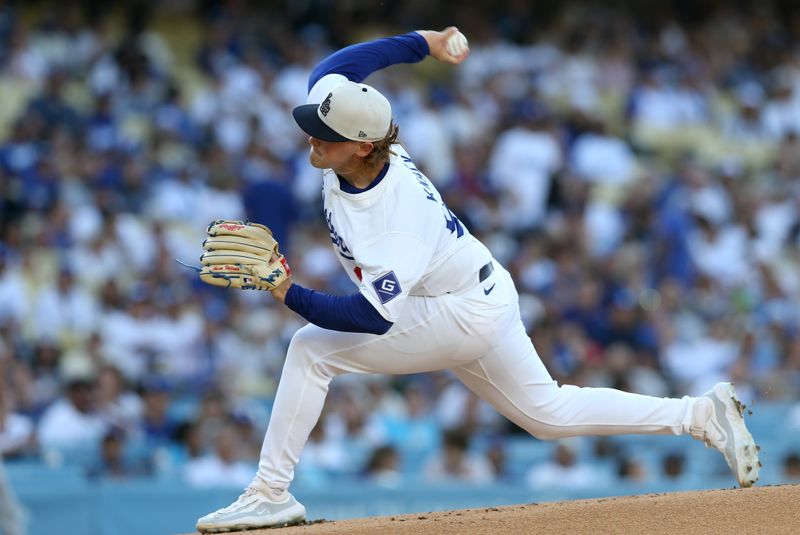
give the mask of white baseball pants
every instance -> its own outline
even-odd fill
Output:
[[[467,387],[514,423],[541,440],[583,435],[654,434],[682,434],[688,431],[694,398],[671,399],[650,397],[604,388],[583,388],[567,385],[558,387],[540,360],[520,319],[517,293],[510,275],[495,262],[494,274],[471,290],[459,295],[449,294],[438,297],[409,297],[403,318],[385,335],[337,332],[309,325],[299,329],[291,341],[261,453],[257,479],[278,491],[288,488],[300,455],[311,430],[319,419],[331,379],[343,373],[407,374],[446,369],[450,369]]]

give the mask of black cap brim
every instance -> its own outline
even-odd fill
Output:
[[[306,104],[294,108],[293,112],[293,116],[296,122],[305,133],[319,140],[331,142],[346,142],[351,140],[339,134],[328,126],[319,118],[318,111],[319,104]]]

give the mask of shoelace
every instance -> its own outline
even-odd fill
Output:
[[[704,443],[707,448],[719,449],[715,445],[714,440],[719,437],[712,437],[709,432],[711,419],[713,418],[713,414],[710,411],[707,415],[705,420],[701,423],[697,423],[693,422],[690,426],[689,431],[692,437]],[[713,408],[709,410],[713,411]]]
[[[217,516],[231,512],[240,507],[247,505],[252,502],[247,501],[247,497],[248,498],[252,497],[260,491],[252,487],[248,487],[237,499],[235,502],[230,505],[215,512],[214,515]]]
[[[692,436],[703,442],[707,448],[712,448],[716,449],[716,448],[707,431],[703,429],[697,429],[696,432],[694,427],[691,431]]]

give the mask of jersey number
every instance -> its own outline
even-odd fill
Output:
[[[442,205],[443,211],[446,222],[446,228],[452,233],[457,233],[456,238],[460,238],[464,233],[464,228],[462,224],[452,211],[448,209],[446,205],[443,202]]]

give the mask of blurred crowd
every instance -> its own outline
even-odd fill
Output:
[[[214,219],[249,219],[272,227],[301,285],[339,294],[355,290],[335,258],[321,214],[320,174],[307,163],[308,142],[291,120],[291,108],[305,101],[308,74],[319,59],[341,46],[369,38],[455,23],[470,38],[471,58],[457,69],[431,62],[391,68],[368,79],[390,97],[402,144],[443,194],[449,206],[513,273],[520,291],[523,319],[542,359],[559,383],[611,387],[657,396],[697,395],[719,380],[734,380],[744,400],[796,401],[800,384],[800,14],[759,1],[734,9],[718,3],[662,3],[644,13],[576,2],[538,12],[530,1],[478,2],[443,21],[436,2],[410,2],[408,9],[364,3],[318,1],[262,4],[166,2],[161,9],[61,6],[0,2],[0,323],[0,357],[5,363],[0,454],[57,464],[79,463],[90,477],[177,476],[196,486],[247,484],[252,476],[288,342],[303,320],[265,295],[205,286],[175,259],[196,264],[207,223]],[[570,444],[558,444],[553,460],[510,475],[504,465],[504,439],[519,432],[444,372],[418,377],[339,377],[303,455],[297,479],[313,483],[340,472],[391,484],[411,472],[434,481],[488,482],[511,476],[538,485],[593,481],[592,466],[578,463]],[[621,479],[641,473],[634,460],[621,456],[616,472]],[[681,469],[680,453],[665,459],[664,473]],[[786,460],[797,478],[797,455]]]

